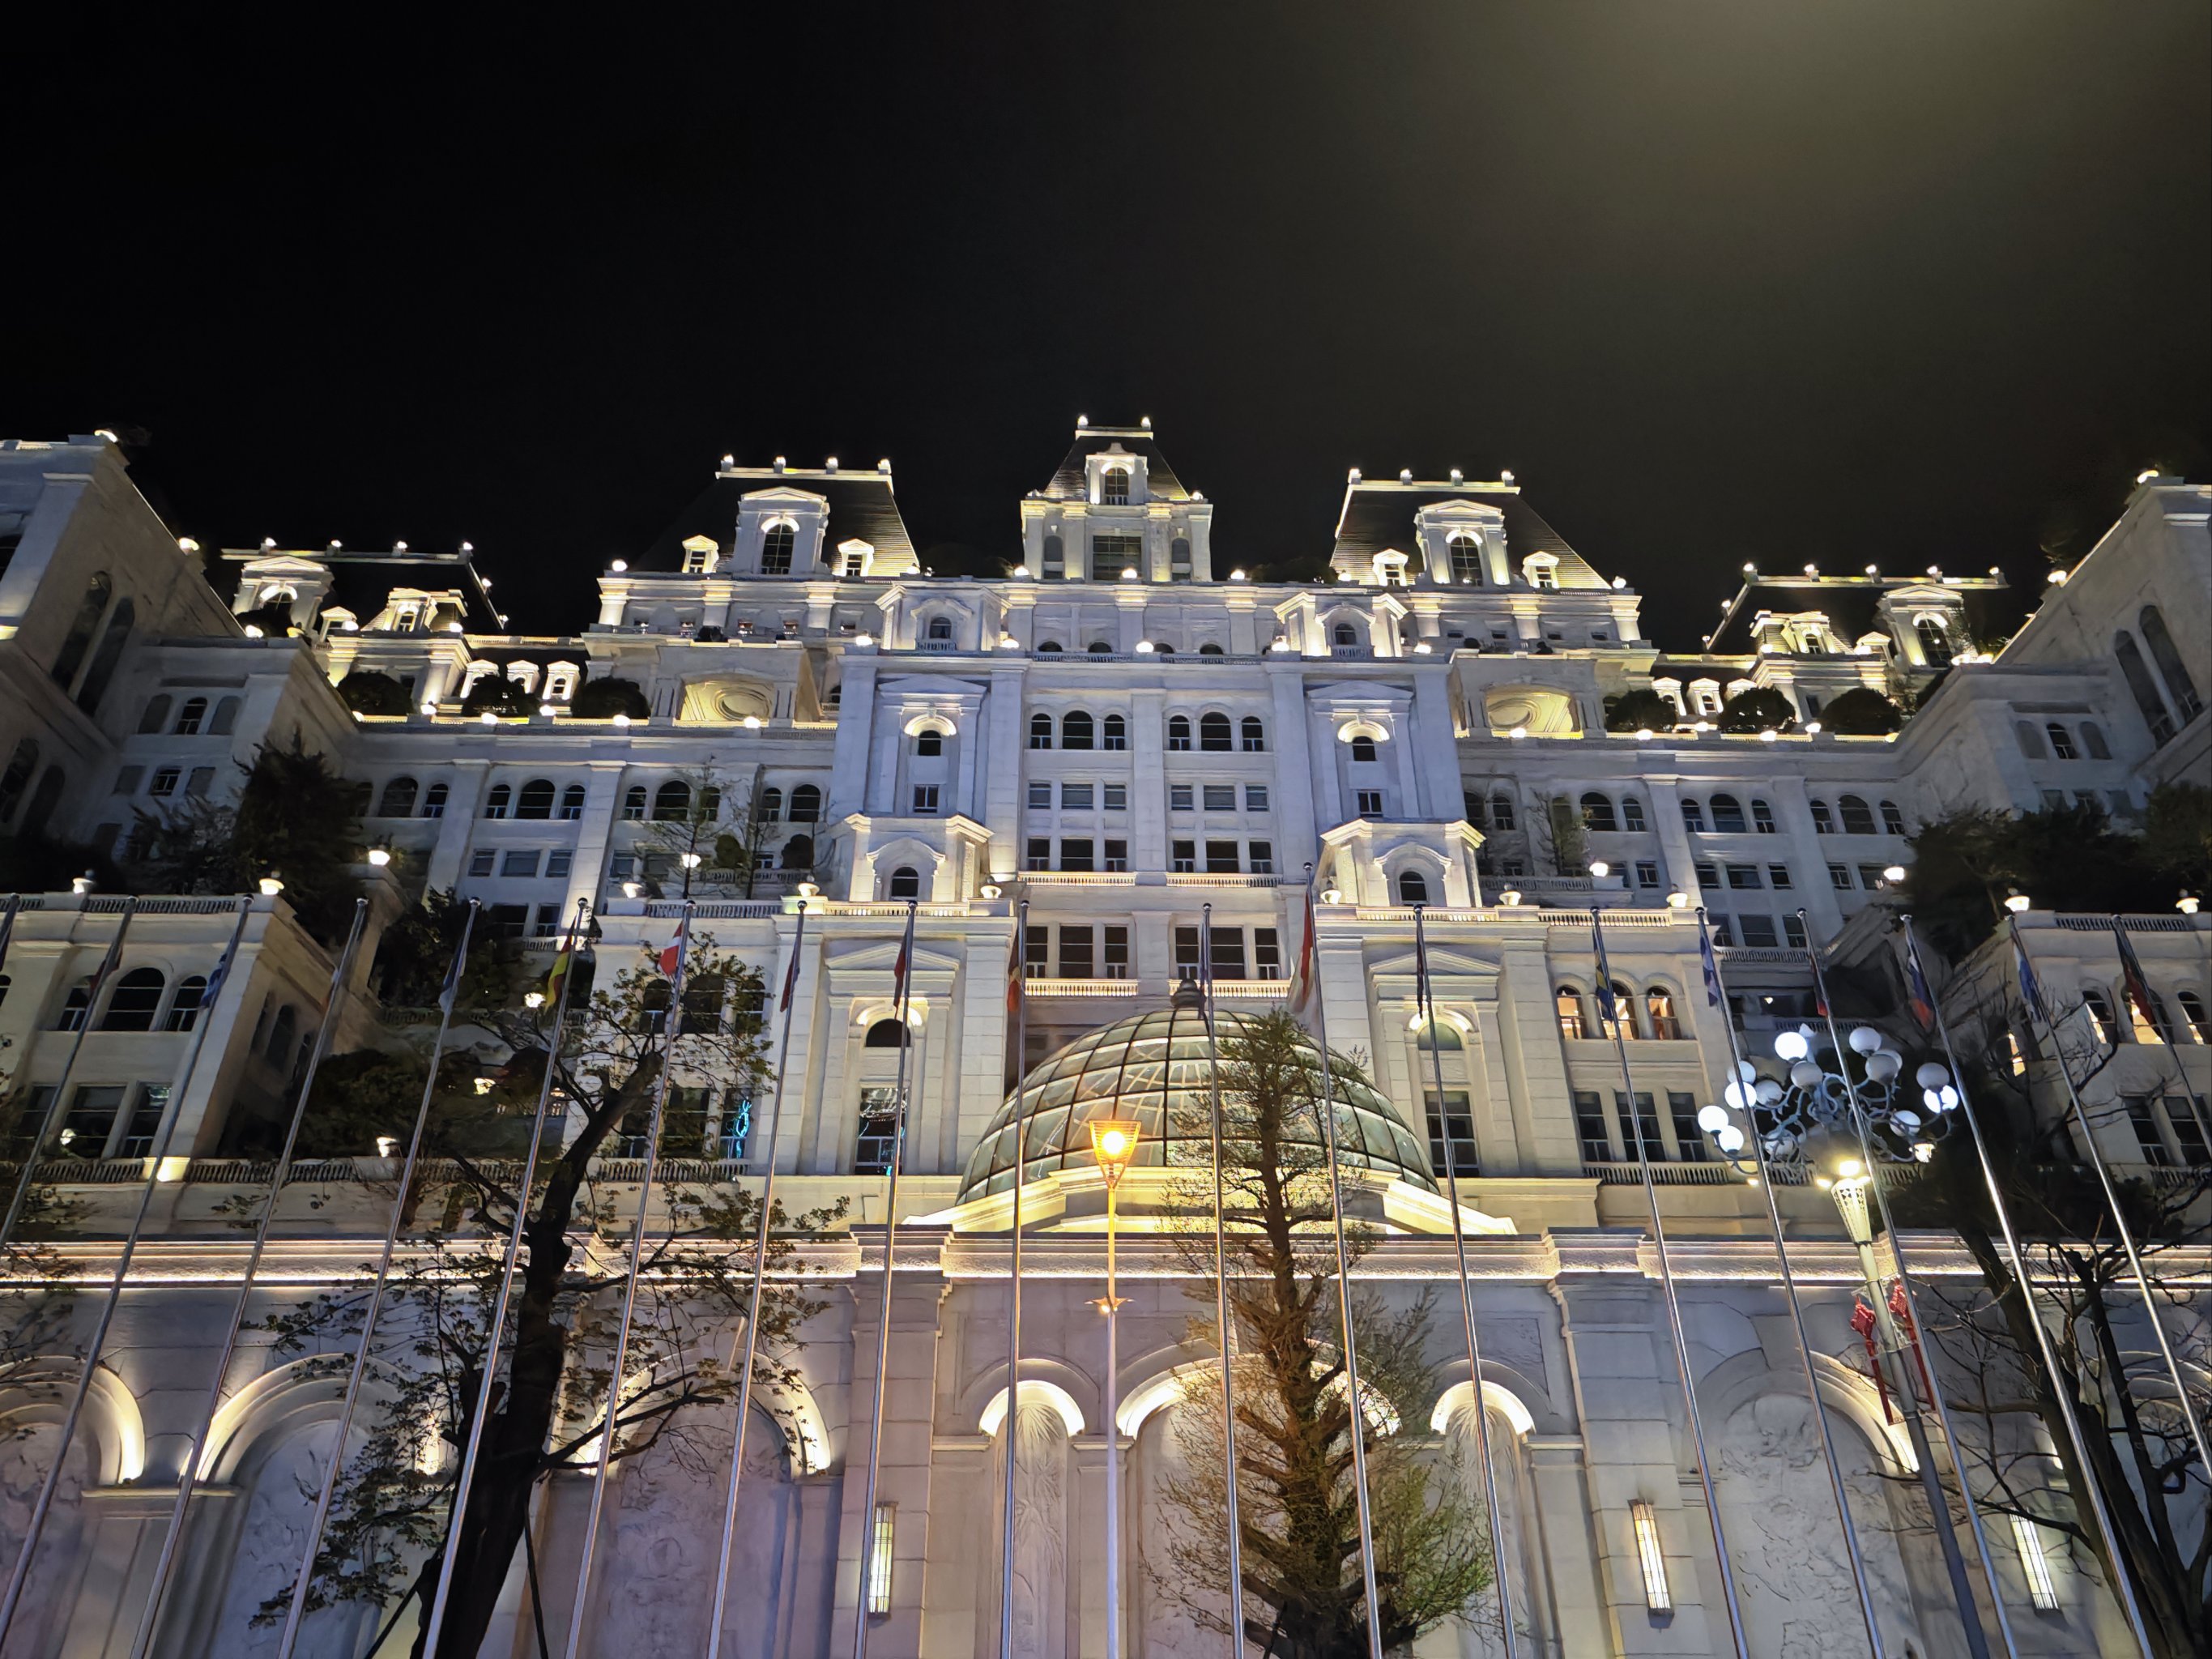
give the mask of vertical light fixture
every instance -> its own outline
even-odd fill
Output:
[[[871,1549],[866,1593],[866,1612],[871,1617],[886,1616],[891,1610],[891,1582],[896,1506],[889,1503],[878,1503],[873,1512]]]
[[[1107,1322],[1104,1429],[1107,1455],[1106,1480],[1108,1516],[1106,1538],[1107,1596],[1104,1659],[1120,1659],[1120,1538],[1121,1523],[1119,1485],[1120,1450],[1118,1441],[1118,1307],[1115,1249],[1117,1186],[1135,1158],[1141,1127],[1135,1119],[1098,1119],[1089,1125],[1092,1150],[1107,1188],[1107,1293],[1100,1304]]]
[[[1672,1602],[1656,1517],[1652,1504],[1644,1499],[1632,1500],[1630,1509],[1648,1610],[1656,1613],[1672,1612]]]
[[[2011,1517],[2017,1547],[2026,1575],[2032,1605],[2039,1613],[2057,1611],[2059,1604],[2055,1584],[2038,1522],[2017,1513]]]

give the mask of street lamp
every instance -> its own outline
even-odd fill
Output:
[[[1100,1119],[1089,1124],[1091,1148],[1107,1188],[1107,1294],[1100,1304],[1107,1322],[1104,1428],[1107,1442],[1106,1483],[1109,1520],[1106,1538],[1107,1589],[1105,1659],[1120,1659],[1120,1546],[1121,1523],[1118,1432],[1118,1350],[1115,1236],[1118,1184],[1135,1157],[1142,1127],[1133,1119]]]

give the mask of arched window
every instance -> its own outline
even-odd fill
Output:
[[[1905,836],[1908,832],[1900,809],[1895,802],[1886,799],[1879,803],[1884,833],[1895,836]]]
[[[892,871],[888,887],[888,896],[894,900],[912,900],[920,898],[920,877],[913,867],[902,866]]]
[[[1177,537],[1171,540],[1170,572],[1171,581],[1188,581],[1193,574],[1191,543],[1185,538]]]
[[[1923,616],[1916,620],[1914,626],[1926,660],[1929,665],[1938,667],[1948,665],[1953,660],[1953,647],[1946,628],[1939,618],[1930,616]]]
[[[65,689],[74,680],[84,660],[112,592],[112,584],[106,572],[93,576],[52,667],[52,678]]]
[[[1602,794],[1593,792],[1584,793],[1581,798],[1580,804],[1584,827],[1589,830],[1610,832],[1615,830],[1617,826],[1613,805],[1610,799]]]
[[[772,787],[763,789],[759,797],[757,816],[762,823],[776,823],[782,815],[783,799],[781,789]]]
[[[80,708],[91,714],[97,711],[125,647],[135,620],[135,604],[128,596],[118,599],[112,611],[75,700]]]
[[[820,821],[823,793],[817,786],[805,784],[796,787],[791,793],[789,819],[793,823],[814,823]]]
[[[1101,471],[1100,503],[1110,505],[1127,505],[1129,500],[1130,473],[1127,469],[1121,467],[1107,467]]]
[[[508,815],[511,799],[511,791],[508,786],[503,783],[493,787],[487,793],[483,816],[487,819],[505,819]]]
[[[902,1040],[906,1035],[906,1028],[896,1018],[885,1018],[872,1023],[866,1034],[863,1047],[872,1048],[896,1048],[906,1045]]]
[[[1170,717],[1167,728],[1167,750],[1171,752],[1187,752],[1192,749],[1192,736],[1190,722],[1187,717],[1178,714]]]
[[[950,646],[954,637],[953,623],[949,617],[939,616],[930,619],[927,626],[926,639],[932,643]]]
[[[2114,653],[2133,698],[2151,733],[2154,744],[2161,745],[2173,736],[2176,729],[2172,716],[2167,710],[2133,636],[2123,630],[2115,636]]]
[[[1648,829],[1643,804],[1639,797],[1630,795],[1623,798],[1621,804],[1621,826],[1624,830],[1631,832],[1641,832]]]
[[[1625,985],[1614,981],[1611,986],[1612,998],[1621,1036],[1626,1040],[1638,1040],[1642,1036],[1636,1013],[1637,1000],[1633,993]]]
[[[1590,1034],[1585,1020],[1583,1000],[1578,988],[1571,984],[1563,984],[1555,990],[1555,1008],[1562,1036],[1572,1040],[1586,1039]]]
[[[804,835],[792,836],[785,844],[779,857],[779,866],[785,871],[802,871],[812,869],[815,860],[814,841],[811,836]]]
[[[1840,797],[1838,801],[1843,831],[1846,835],[1874,835],[1877,832],[1874,817],[1867,802],[1856,795],[1847,794]]]
[[[2083,1010],[2096,1042],[2110,1044],[2115,1041],[2115,1024],[2110,1003],[2100,989],[2086,988],[2082,993]]]
[[[1747,828],[1746,816],[1739,800],[1731,794],[1718,793],[1710,799],[1712,830],[1717,833],[1743,833]]]
[[[1810,811],[1816,833],[1826,835],[1833,833],[1833,823],[1828,805],[1824,799],[1814,799],[1809,801]]]
[[[1054,534],[1044,537],[1042,545],[1042,574],[1044,579],[1052,580],[1063,579],[1065,572],[1064,542],[1060,536]]]
[[[1095,732],[1094,718],[1086,711],[1077,709],[1069,712],[1062,718],[1060,730],[1060,745],[1065,750],[1089,750],[1093,748]]]
[[[646,787],[641,785],[634,785],[626,791],[622,812],[623,818],[629,821],[643,821],[647,816],[648,798]]]
[[[1155,653],[1161,655],[1175,655],[1175,646],[1165,641],[1152,641]]]
[[[1085,648],[1090,654],[1112,654],[1115,648],[1112,643],[1103,640],[1094,640]]]
[[[2045,753],[2041,737],[2033,723],[2024,719],[2014,721],[2015,741],[2021,755],[2028,759],[2042,759]]]
[[[194,1028],[202,1008],[206,989],[205,976],[193,975],[180,980],[163,1024],[163,1029],[169,1031],[190,1031]]]
[[[1058,641],[1047,640],[1041,642],[1035,647],[1039,653],[1060,653],[1064,649]]]
[[[2181,722],[2186,724],[2201,711],[2203,705],[2199,692],[2180,655],[2156,605],[2146,605],[2138,615],[2139,629]]]
[[[2170,1030],[2171,1018],[2157,993],[2153,991],[2148,994],[2149,1008],[2147,1012],[2137,999],[2132,996],[2124,998],[2130,1016],[2131,1033],[2136,1042],[2145,1044],[2156,1043]]]
[[[1350,758],[1354,763],[1375,763],[1379,757],[1374,737],[1365,732],[1357,732],[1352,738],[1350,743]]]
[[[1448,1020],[1430,1020],[1418,1029],[1415,1035],[1416,1048],[1419,1052],[1427,1053],[1433,1049],[1445,1053],[1463,1052],[1464,1043],[1458,1028]]]
[[[1218,643],[1209,641],[1200,645],[1197,653],[1202,656],[1217,657],[1224,654],[1222,648]]]
[[[1680,802],[1681,812],[1685,828],[1687,831],[1702,833],[1705,828],[1701,804],[1695,799],[1685,797]]]
[[[1227,715],[1218,712],[1209,712],[1201,715],[1199,724],[1199,747],[1202,752],[1230,752],[1232,748],[1231,725]]]
[[[387,817],[409,817],[413,815],[418,795],[417,780],[404,775],[389,780],[383,791],[376,815]]]
[[[1101,749],[1109,751],[1126,751],[1127,745],[1127,723],[1123,716],[1118,714],[1109,714],[1104,716],[1102,724]]]
[[[144,710],[137,729],[139,734],[153,734],[161,732],[166,727],[173,702],[169,696],[162,693],[150,699]]]
[[[530,780],[521,786],[517,794],[515,817],[519,819],[543,820],[550,818],[556,795],[555,784],[543,778]]]
[[[207,728],[209,735],[229,735],[233,733],[236,720],[242,701],[235,696],[221,698],[216,704],[213,717]]]
[[[99,1029],[104,1031],[151,1031],[167,982],[161,970],[149,967],[134,969],[120,976],[111,996]]]
[[[2110,748],[2100,726],[2096,723],[2084,721],[2081,729],[2083,744],[2089,757],[2094,759],[2102,760],[2111,758]]]
[[[2178,993],[2177,998],[2187,1025],[2197,1045],[2212,1044],[2212,1019],[2209,1019],[2205,1000],[2194,991],[2184,990]]]
[[[917,757],[940,757],[944,751],[943,732],[935,728],[924,728],[915,737],[915,753]]]
[[[1468,534],[1456,534],[1447,538],[1452,580],[1465,585],[1481,585],[1485,580],[1482,545],[1479,537]]]
[[[209,708],[209,700],[204,696],[194,696],[186,700],[180,709],[174,729],[175,733],[180,735],[197,735],[202,729]]]
[[[1033,750],[1050,750],[1054,746],[1054,723],[1049,714],[1040,713],[1032,715],[1030,724],[1029,746]]]
[[[1751,813],[1753,826],[1757,833],[1770,835],[1778,833],[1778,826],[1770,804],[1764,799],[1755,799],[1751,802]]]
[[[2045,729],[2054,758],[2062,761],[2071,761],[2079,757],[2070,733],[2063,724],[2056,721],[2047,722]]]
[[[1405,905],[1425,905],[1429,901],[1429,892],[1425,876],[1419,870],[1408,869],[1401,872],[1398,879],[1399,902]]]
[[[1653,987],[1647,990],[1645,1002],[1650,1036],[1655,1040],[1668,1041],[1679,1040],[1682,1036],[1672,992],[1662,987]]]
[[[288,1003],[279,1010],[272,1024],[264,1054],[269,1065],[282,1070],[290,1063],[293,1047],[297,1036],[298,1016],[295,1008]]]
[[[1506,794],[1499,793],[1493,796],[1490,803],[1489,815],[1492,827],[1496,830],[1512,831],[1516,827],[1516,809],[1512,799]]]
[[[54,1029],[60,1031],[75,1032],[83,1028],[90,1006],[91,981],[88,978],[70,988],[59,1012]]]
[[[422,798],[422,816],[425,818],[442,818],[449,794],[449,785],[440,780],[430,784]]]
[[[1240,739],[1242,750],[1245,752],[1265,752],[1266,746],[1263,722],[1257,717],[1247,715],[1240,721]]]
[[[688,785],[679,781],[671,781],[660,786],[655,793],[653,816],[655,821],[681,821],[686,817],[691,808],[691,793]]]
[[[1339,647],[1356,647],[1358,642],[1358,631],[1349,623],[1339,623],[1332,629],[1332,641],[1334,646]]]
[[[775,575],[788,574],[792,571],[796,538],[795,526],[787,522],[779,522],[768,526],[763,533],[760,565],[761,574]]]
[[[708,785],[701,788],[697,806],[698,816],[702,821],[710,823],[719,820],[721,803],[721,792],[718,787]]]
[[[562,821],[580,821],[583,816],[586,799],[586,791],[582,784],[570,784],[562,791],[558,816]]]

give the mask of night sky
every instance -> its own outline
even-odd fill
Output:
[[[47,10],[49,34],[9,21],[8,228],[0,253],[0,434],[47,438],[108,425],[133,438],[136,475],[179,530],[210,544],[447,548],[469,537],[522,630],[580,629],[593,615],[591,574],[645,542],[702,486],[717,459],[892,461],[916,543],[1010,554],[1020,495],[1047,480],[1079,410],[1104,424],[1149,415],[1182,479],[1214,500],[1222,568],[1325,552],[1346,471],[1516,474],[1534,504],[1598,567],[1644,589],[1652,636],[1693,647],[1741,562],[2006,571],[2039,588],[2047,547],[2082,551],[2144,465],[2212,475],[2212,7],[2175,3],[1415,5],[1032,4],[735,9],[739,24],[647,33],[675,15],[655,9],[506,10],[494,30],[447,12],[295,11],[224,34],[178,15]]]

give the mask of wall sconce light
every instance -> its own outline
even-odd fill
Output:
[[[1686,892],[1678,890],[1670,892],[1667,896],[1666,902],[1670,908],[1680,911],[1688,908],[1690,902],[1689,895]]]
[[[368,849],[366,855],[367,861],[373,866],[380,869],[388,867],[392,861],[392,854],[388,848],[382,847],[373,847]]]
[[[1630,1510],[1648,1610],[1653,1613],[1671,1613],[1672,1602],[1655,1510],[1647,1500],[1632,1500]]]
[[[638,898],[641,890],[641,884],[633,879],[621,883],[621,890],[625,899],[635,900]]]
[[[2024,913],[2032,908],[2032,900],[2014,887],[2008,893],[2003,902],[2005,909],[2015,915]]]
[[[1341,902],[1343,896],[1341,890],[1332,887],[1322,890],[1320,896],[1322,903],[1334,906]]]
[[[2197,895],[2185,891],[2181,894],[2177,902],[2177,909],[2185,915],[2193,915],[2198,913],[2201,905]]]
[[[374,1138],[378,1158],[388,1159],[397,1156],[399,1143],[396,1136],[380,1135]]]
[[[275,897],[283,890],[284,884],[279,877],[270,874],[259,878],[258,884],[259,891],[263,896]],[[83,890],[88,890],[88,884]]]
[[[986,900],[995,900],[1002,896],[1002,889],[996,884],[985,883],[978,889],[980,896]]]
[[[1605,860],[1595,860],[1590,863],[1589,867],[1591,876],[1597,880],[1605,880],[1610,875],[1610,865]]]
[[[797,885],[796,891],[799,898],[810,900],[817,896],[821,890],[817,884],[811,880],[803,880]]]
[[[1518,908],[1522,902],[1523,895],[1520,890],[1509,888],[1500,894],[1501,902],[1509,908]]]
[[[71,890],[74,896],[83,896],[90,895],[94,891],[94,879],[92,872],[88,871],[83,875],[71,878]],[[272,890],[265,881],[263,885],[264,892]]]
[[[550,702],[542,702],[539,706],[538,712],[541,717],[552,718],[556,713],[556,706]]]

